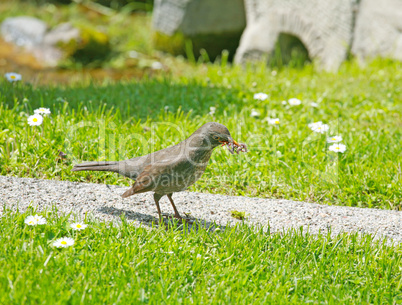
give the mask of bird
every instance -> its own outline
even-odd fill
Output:
[[[178,219],[182,219],[173,201],[172,194],[186,189],[197,181],[202,175],[206,168],[214,148],[226,145],[231,153],[243,151],[247,153],[247,147],[245,144],[236,142],[232,137],[227,127],[217,122],[210,122],[203,125],[194,132],[185,140],[173,146],[145,155],[121,161],[111,161],[89,162],[77,164],[73,167],[72,171],[105,171],[118,173],[135,181],[130,189],[120,195],[124,198],[137,194],[152,191],[160,221],[162,220],[162,216],[159,204],[160,199],[166,194],[174,210],[174,217]]]

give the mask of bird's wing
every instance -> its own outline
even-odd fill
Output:
[[[158,184],[162,182],[162,178],[168,179],[167,175],[171,177],[179,172],[183,172],[190,164],[187,159],[181,159],[169,164],[164,163],[166,160],[152,164],[147,165],[143,170],[138,176],[133,186],[122,195],[123,198],[136,194],[151,191],[155,189],[158,185]]]
[[[123,198],[139,193],[141,193],[153,190],[155,186],[155,182],[153,178],[151,173],[152,169],[152,165],[147,165],[144,169],[139,175],[136,179],[136,180],[132,187],[123,194],[122,195]]]

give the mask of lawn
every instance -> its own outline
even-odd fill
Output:
[[[343,65],[338,73],[317,72],[311,65],[301,69],[285,68],[273,71],[262,65],[248,68],[234,67],[224,63],[190,65],[182,75],[163,74],[155,77],[119,82],[83,82],[64,86],[54,85],[40,86],[22,82],[13,84],[2,79],[0,95],[0,174],[18,176],[127,185],[131,182],[117,174],[89,172],[71,172],[72,164],[86,160],[121,160],[145,154],[174,144],[184,139],[207,121],[217,121],[227,126],[235,139],[248,145],[250,153],[232,156],[223,148],[216,149],[203,178],[189,190],[193,191],[274,198],[285,198],[330,204],[391,209],[402,209],[401,143],[402,125],[402,63],[378,60],[363,68],[352,62]],[[39,106],[49,108],[51,112],[40,126],[28,126],[27,119]],[[343,153],[330,151],[327,136],[341,135],[347,150]],[[318,121],[329,124],[330,129],[323,134],[312,131],[307,124]],[[302,104],[295,106],[281,103],[292,98],[299,98]],[[263,101],[254,99],[254,93],[265,92],[269,97]],[[266,118],[279,118],[280,125],[270,125]],[[67,154],[67,159],[57,159],[59,149]],[[213,114],[210,107],[217,108]]]
[[[23,222],[32,212],[21,214],[4,211],[0,223],[0,304],[229,304],[298,304],[302,303],[327,304],[399,304],[402,300],[401,245],[390,247],[367,236],[360,237],[356,234],[345,234],[332,238],[327,235],[313,236],[297,230],[274,234],[242,225],[210,232],[202,228],[190,231],[173,223],[166,227],[137,228],[122,219],[122,224],[116,227],[110,224],[85,221],[90,225],[80,232],[71,229],[68,215],[60,216],[54,210],[42,214],[48,220],[46,225],[28,226]],[[56,248],[53,244],[55,239],[68,236],[74,239],[74,245],[66,248]]]

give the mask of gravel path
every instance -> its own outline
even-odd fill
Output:
[[[209,226],[214,223],[221,226],[230,225],[242,222],[232,217],[230,211],[234,210],[247,212],[248,216],[245,223],[265,226],[269,224],[272,232],[302,227],[312,233],[325,232],[330,228],[332,233],[351,232],[370,233],[380,238],[385,236],[398,243],[402,242],[402,212],[376,209],[331,206],[285,200],[279,200],[206,194],[202,193],[180,192],[173,195],[178,210],[184,217],[185,213]],[[139,225],[150,225],[153,221],[157,221],[156,207],[153,201],[152,193],[140,194],[124,199],[119,196],[128,188],[110,185],[10,177],[0,176],[0,215],[4,206],[14,209],[19,208],[22,212],[30,205],[37,207],[39,211],[56,206],[59,212],[72,213],[80,218],[87,212],[96,219],[103,221],[120,221],[119,215],[124,213],[127,220]],[[161,201],[161,210],[168,215],[173,215],[173,210],[167,198],[163,197]]]

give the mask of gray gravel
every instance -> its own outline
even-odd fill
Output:
[[[235,210],[248,213],[246,224],[269,226],[272,232],[302,227],[311,233],[326,232],[330,229],[333,235],[343,232],[355,232],[372,234],[377,238],[387,237],[398,243],[402,242],[402,212],[385,210],[321,205],[312,203],[281,200],[228,196],[188,192],[180,192],[173,195],[177,208],[182,215],[187,214],[192,219],[200,221],[208,227],[215,223],[220,226],[233,225],[242,221],[232,218],[230,211]],[[14,210],[18,207],[20,211],[25,211],[30,204],[40,211],[56,206],[60,213],[71,213],[80,219],[87,213],[96,220],[119,222],[123,212],[127,220],[137,225],[149,225],[157,220],[157,214],[152,193],[140,194],[124,199],[119,196],[128,188],[111,185],[21,178],[0,176],[1,214],[3,205]],[[163,197],[161,201],[161,210],[168,215],[173,216],[173,210],[167,198]]]

